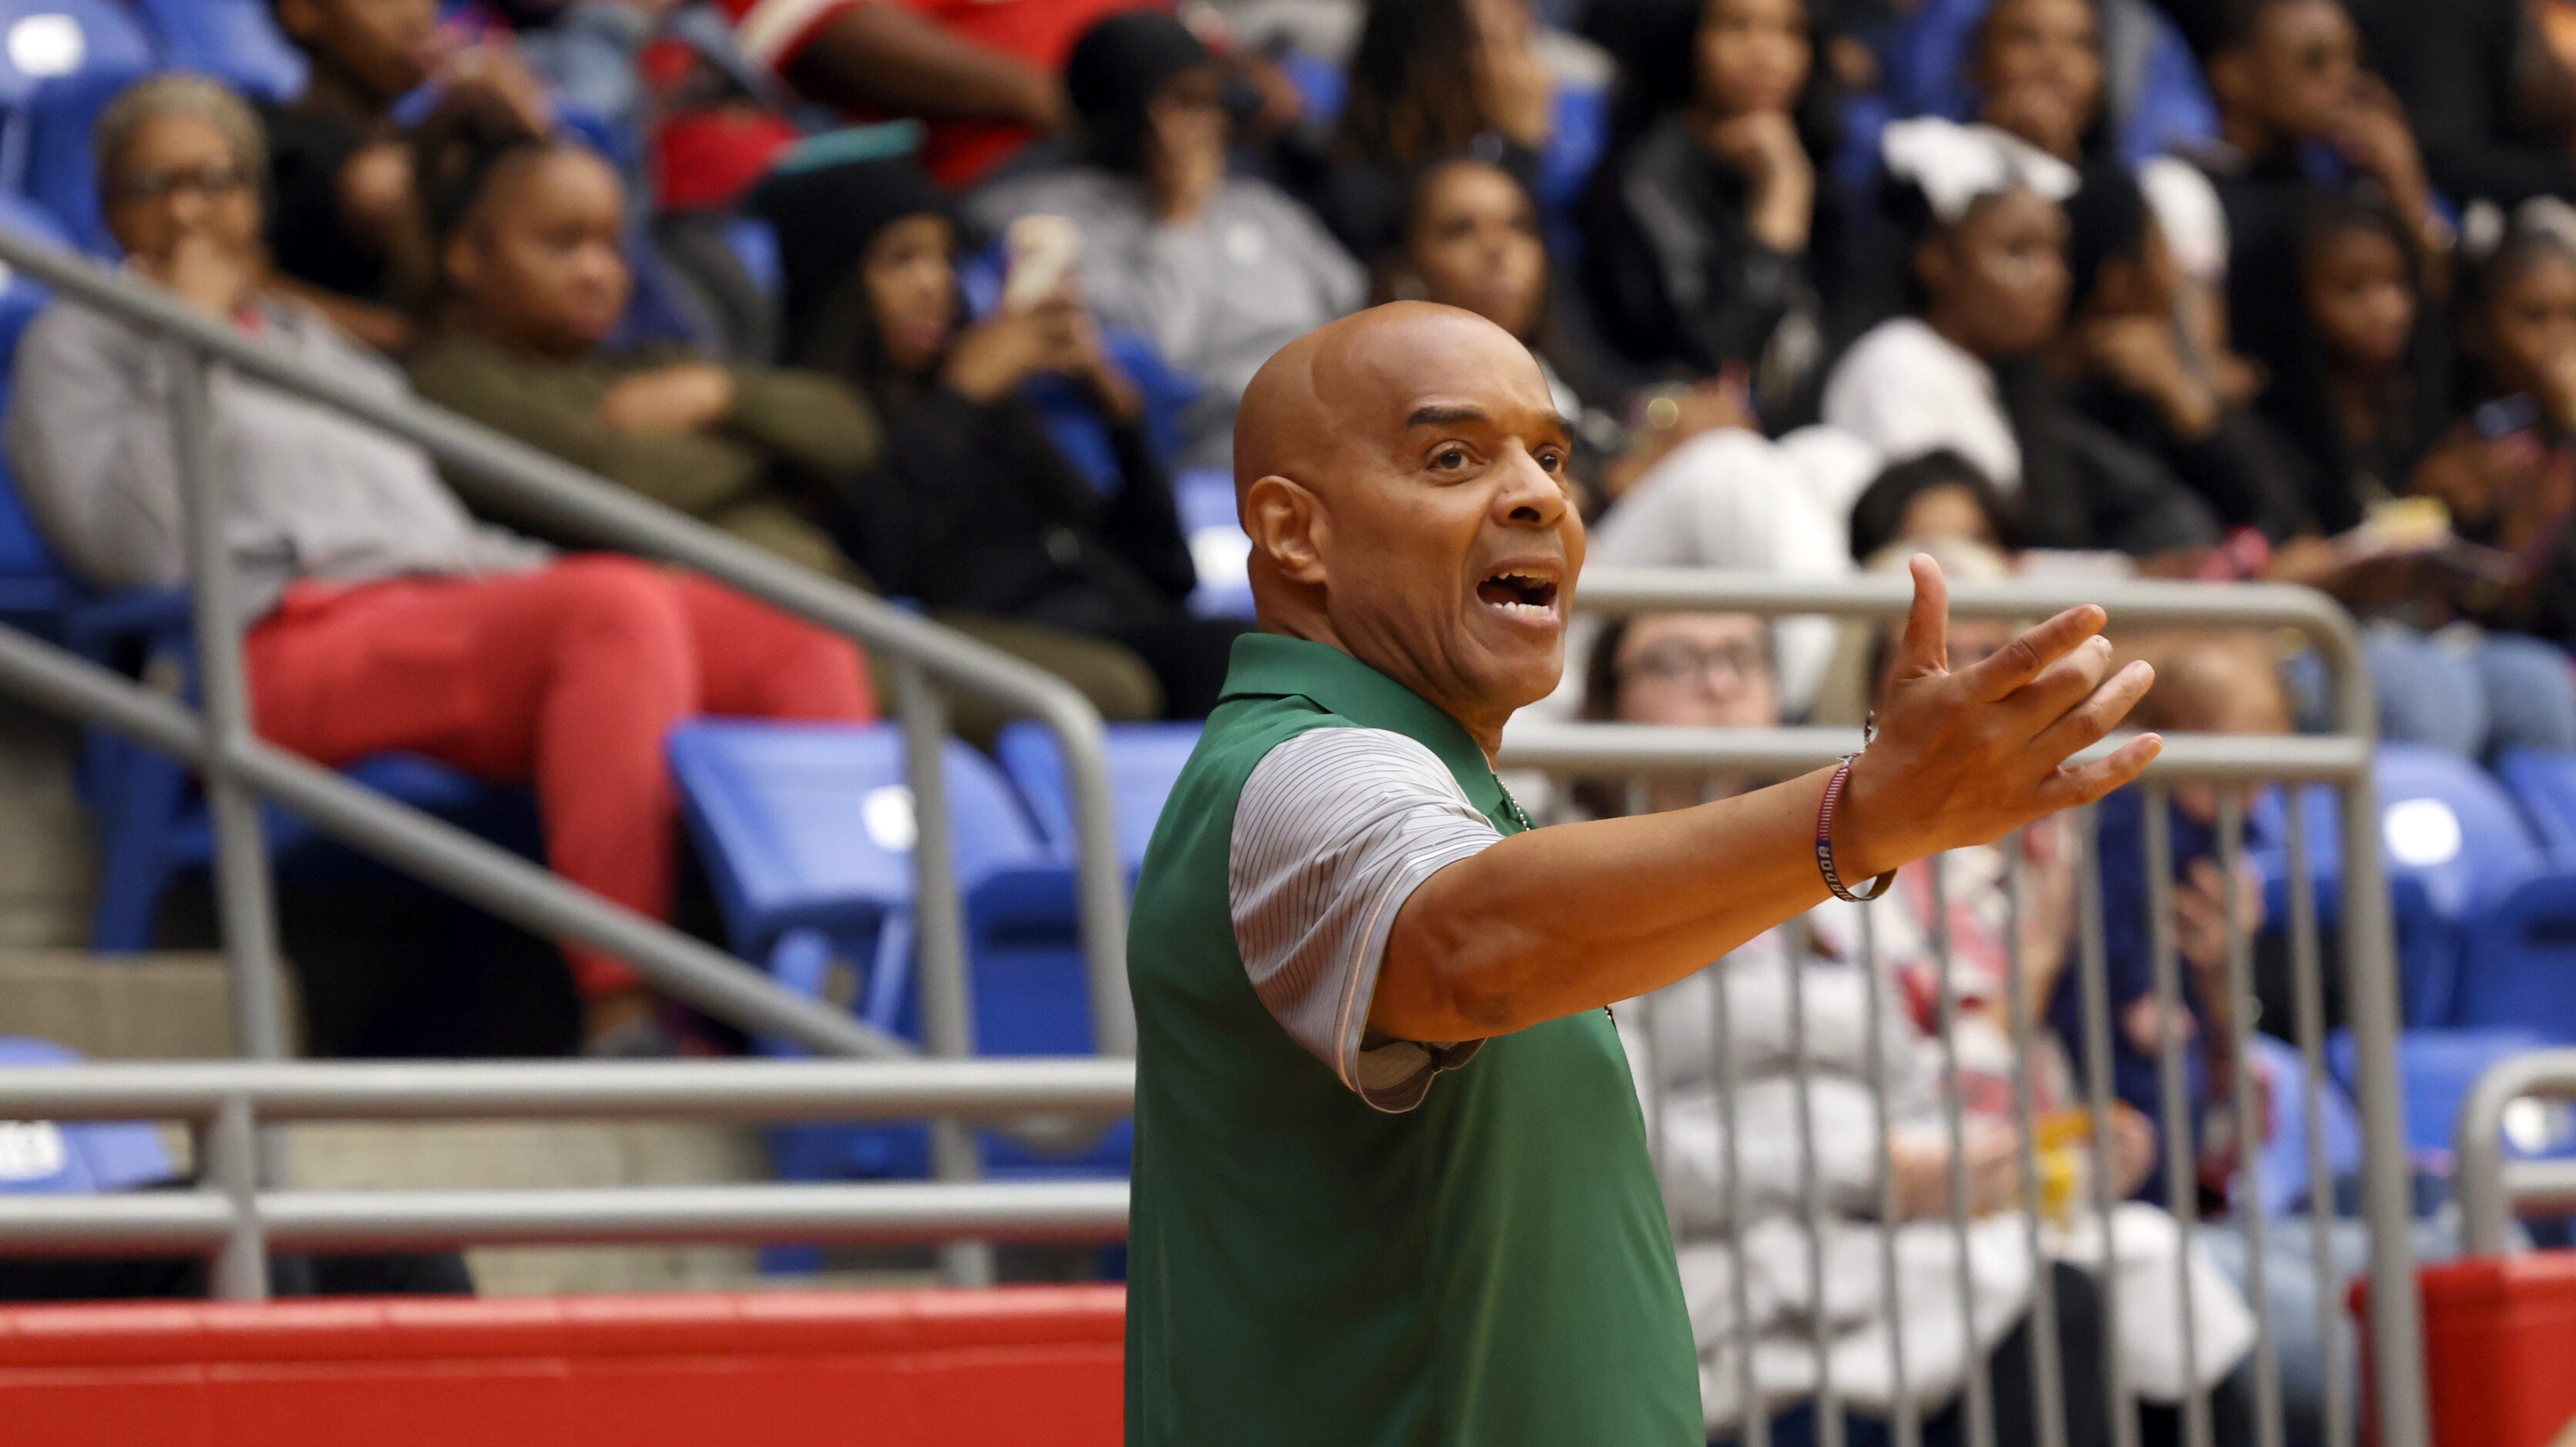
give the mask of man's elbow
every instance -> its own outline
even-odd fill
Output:
[[[1502,949],[1490,930],[1470,924],[1449,928],[1436,919],[1410,923],[1400,919],[1388,939],[1370,1017],[1371,1028],[1399,1038],[1438,1041],[1478,1039],[1511,1033],[1538,1021],[1522,971],[1512,964],[1513,952]]]

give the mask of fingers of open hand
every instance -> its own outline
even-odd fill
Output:
[[[2162,739],[2149,733],[2130,741],[2107,757],[2079,765],[2062,765],[2039,787],[2037,802],[2045,813],[2094,803],[2134,781],[2161,750]]]
[[[2066,611],[2030,629],[1991,656],[1962,671],[1970,697],[1985,702],[2000,701],[2041,675],[2042,671],[2100,632],[2108,617],[2100,607],[2088,603]]]
[[[2094,694],[2108,672],[2111,656],[2110,641],[2098,634],[2079,643],[2002,701],[2001,707],[2021,724],[2024,735],[2034,735],[2051,725]]]
[[[2053,721],[2039,728],[2029,747],[2038,760],[2058,764],[2110,734],[2153,684],[2153,667],[2142,661],[2133,661],[2097,684],[2079,701],[2059,713]]]

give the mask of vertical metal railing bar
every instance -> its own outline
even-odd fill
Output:
[[[934,1057],[962,1060],[976,1054],[973,1001],[948,810],[944,759],[947,730],[944,703],[917,665],[898,660],[891,671],[905,740],[906,766],[916,825],[914,850],[917,982],[925,1041]],[[939,1120],[931,1125],[933,1175],[941,1181],[972,1181],[981,1175],[980,1149],[972,1128],[954,1120]],[[989,1285],[995,1265],[989,1243],[962,1241],[942,1250],[942,1273],[952,1285]]]
[[[2242,797],[2231,789],[2218,794],[2218,862],[2224,886],[2223,902],[2234,1073],[2232,1102],[2243,1186],[2232,1206],[2246,1240],[2250,1304],[2255,1322],[2255,1410],[2258,1447],[2284,1447],[2282,1385],[2271,1306],[2267,1207],[2263,1195],[2263,1116],[2251,1051],[2246,1047],[2259,1023],[2253,977],[2252,934],[2239,901],[2239,873],[2243,865],[2244,823]]]
[[[2354,1422],[2345,1398],[2346,1360],[2340,1346],[2340,1282],[2335,1266],[2333,1235],[2337,1219],[2335,1180],[2324,1127],[2327,1074],[2324,1041],[2326,1030],[2314,879],[2311,870],[2303,789],[2288,790],[2286,847],[2296,1035],[2301,1061],[2310,1193],[2308,1204],[2311,1269],[2320,1288],[2315,1295],[2317,1340],[2325,1344],[2322,1367],[2324,1447],[2353,1447]]]
[[[1947,1140],[1948,1216],[1955,1258],[1955,1287],[1959,1294],[1965,1367],[1962,1398],[1967,1441],[1974,1447],[1995,1447],[1994,1408],[1975,1316],[1976,1291],[1972,1255],[1970,1181],[1966,1154],[1965,1099],[1957,1043],[1958,1003],[1949,929],[1945,855],[1935,855],[1924,861],[1927,892],[1926,942],[1938,976],[1935,1029],[1941,1061]]]
[[[2093,1127],[2094,1168],[2090,1174],[2093,1202],[2106,1265],[2099,1278],[2103,1321],[2119,1322],[2119,1266],[2115,1225],[2116,1193],[2109,1167],[2114,1158],[2113,1034],[2108,994],[2106,943],[2101,886],[2098,812],[2089,806],[2075,812],[2070,833],[2077,894],[2079,972],[2087,1099]],[[2104,1332],[2103,1365],[2112,1447],[2137,1447],[2139,1429],[2136,1409],[2126,1385],[2125,1363],[2114,1332]]]
[[[228,1233],[212,1259],[210,1285],[215,1296],[227,1300],[258,1301],[268,1299],[270,1288],[266,1243],[259,1207],[262,1192],[259,1130],[248,1095],[227,1097],[213,1115],[196,1132],[206,1188],[226,1202],[230,1219]]]
[[[182,346],[170,375],[172,440],[192,582],[194,631],[202,706],[198,721],[206,744],[205,789],[212,833],[219,924],[226,956],[236,1049],[249,1059],[284,1059],[289,1050],[282,998],[274,897],[256,795],[234,767],[233,757],[253,735],[231,545],[224,526],[227,507],[213,453],[210,362]],[[282,1183],[282,1143],[273,1143],[257,1152],[258,1174],[269,1183]]]
[[[2398,1073],[2393,1067],[2358,1070],[2353,1085],[2363,1119],[2366,1144],[2363,1166],[2364,1211],[2369,1224],[2371,1342],[2379,1440],[2386,1447],[2424,1447],[2430,1440],[2423,1365],[2425,1359],[2419,1288],[2414,1272],[2412,1176]],[[2348,783],[2342,791],[2342,900],[2340,941],[2345,967],[2347,1017],[2361,1061],[2395,1062],[2400,1020],[2392,924],[2382,857],[2380,817],[2375,787],[2366,776]],[[2366,666],[2357,659],[2349,665],[2367,689]]]
[[[2381,821],[2373,775],[2365,772],[2344,781],[2341,787],[2342,893],[2339,942],[2343,959],[2347,1018],[2361,1060],[2386,1066],[2360,1070],[2354,1087],[2364,1126],[2363,1196],[2370,1233],[2370,1340],[2375,1359],[2376,1431],[2383,1447],[2428,1447],[2430,1436],[2420,1291],[2413,1260],[2413,1180],[2400,1087],[2394,1067],[2401,1018],[2391,909],[2381,847]],[[2334,711],[2338,733],[2376,746],[2378,718],[2377,694],[2358,630],[2347,620],[2311,635],[2335,682]]]
[[[1739,1116],[1737,1109],[1739,1078],[1730,993],[1733,958],[1730,954],[1708,967],[1712,1011],[1714,1064],[1722,1154],[1719,1166],[1724,1178],[1723,1194],[1727,1229],[1735,1236],[1736,1250],[1730,1285],[1739,1405],[1739,1441],[1743,1447],[1770,1447],[1770,1424],[1756,1370],[1755,1351],[1757,1336],[1751,1313],[1750,1260],[1745,1242],[1750,1222],[1747,1215]]]
[[[1783,931],[1783,966],[1796,1110],[1799,1187],[1812,1306],[1809,1316],[1810,1342],[1816,1376],[1814,1407],[1818,1447],[1843,1447],[1845,1435],[1842,1412],[1831,1369],[1832,1316],[1828,1309],[1824,1267],[1824,1235],[1828,1218],[1821,1188],[1812,1099],[1813,1075],[1804,986],[1812,952],[1812,929],[1804,915],[1792,919]]]
[[[1869,1088],[1875,1112],[1878,1225],[1877,1239],[1883,1308],[1889,1346],[1893,1407],[1890,1426],[1895,1447],[1920,1447],[1920,1419],[1908,1385],[1904,1345],[1905,1319],[1895,1239],[1903,1220],[1896,1182],[1892,1134],[1893,1115],[1888,1106],[1886,1003],[1887,982],[1883,976],[1872,911],[1859,910],[1860,959],[1865,995],[1865,1045]]]
[[[2143,792],[2143,866],[2157,1024],[2159,1103],[2163,1129],[2162,1153],[2168,1209],[2188,1242],[2195,1231],[2197,1178],[2193,1146],[2192,1107],[2180,1024],[2183,1005],[2175,928],[2169,791],[2150,785]],[[2214,1447],[2208,1396],[2198,1385],[2200,1370],[2190,1252],[2177,1252],[2174,1262],[2184,1385],[2181,1407],[2187,1447]]]
[[[2032,1273],[2033,1418],[2041,1447],[2066,1447],[2066,1426],[2055,1285],[2042,1237],[2045,1202],[2040,1170],[2032,1067],[2037,1046],[2023,930],[2027,892],[2026,835],[2018,832],[1999,843],[2007,864],[2005,887],[2006,1001],[2011,1049],[2014,1126],[2019,1137],[2020,1194],[2024,1203],[2025,1244]]]

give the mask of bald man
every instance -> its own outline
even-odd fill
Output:
[[[1301,1447],[1683,1447],[1704,1442],[1694,1347],[1634,1089],[1607,1007],[1674,982],[1828,896],[1827,868],[1853,886],[1931,852],[1989,841],[2049,811],[2098,798],[2137,775],[2159,746],[2151,734],[2083,767],[2064,761],[2108,733],[2148,686],[2145,664],[2111,672],[2100,608],[2070,610],[1973,668],[1947,670],[1944,584],[1926,558],[1878,734],[1829,796],[1832,770],[1692,810],[1535,830],[1491,770],[1505,720],[1556,687],[1584,532],[1567,493],[1570,432],[1534,359],[1505,332],[1467,312],[1406,302],[1353,315],[1290,344],[1246,391],[1235,434],[1239,512],[1251,537],[1259,631],[1238,641],[1223,699],[1164,811],[1138,883],[1129,966],[1140,1030],[1127,1363],[1127,1440],[1156,1447],[1273,1443]]]

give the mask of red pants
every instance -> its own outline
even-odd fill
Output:
[[[540,571],[481,579],[405,579],[358,585],[298,583],[246,639],[246,661],[256,729],[270,741],[333,767],[385,750],[416,752],[493,783],[532,783],[539,798],[550,866],[566,878],[641,913],[668,920],[673,889],[676,803],[664,747],[674,725],[700,712],[798,720],[868,720],[876,710],[859,651],[847,641],[709,581],[618,556],[575,556]],[[567,945],[577,984],[589,997],[635,986],[636,974],[619,958]]]

